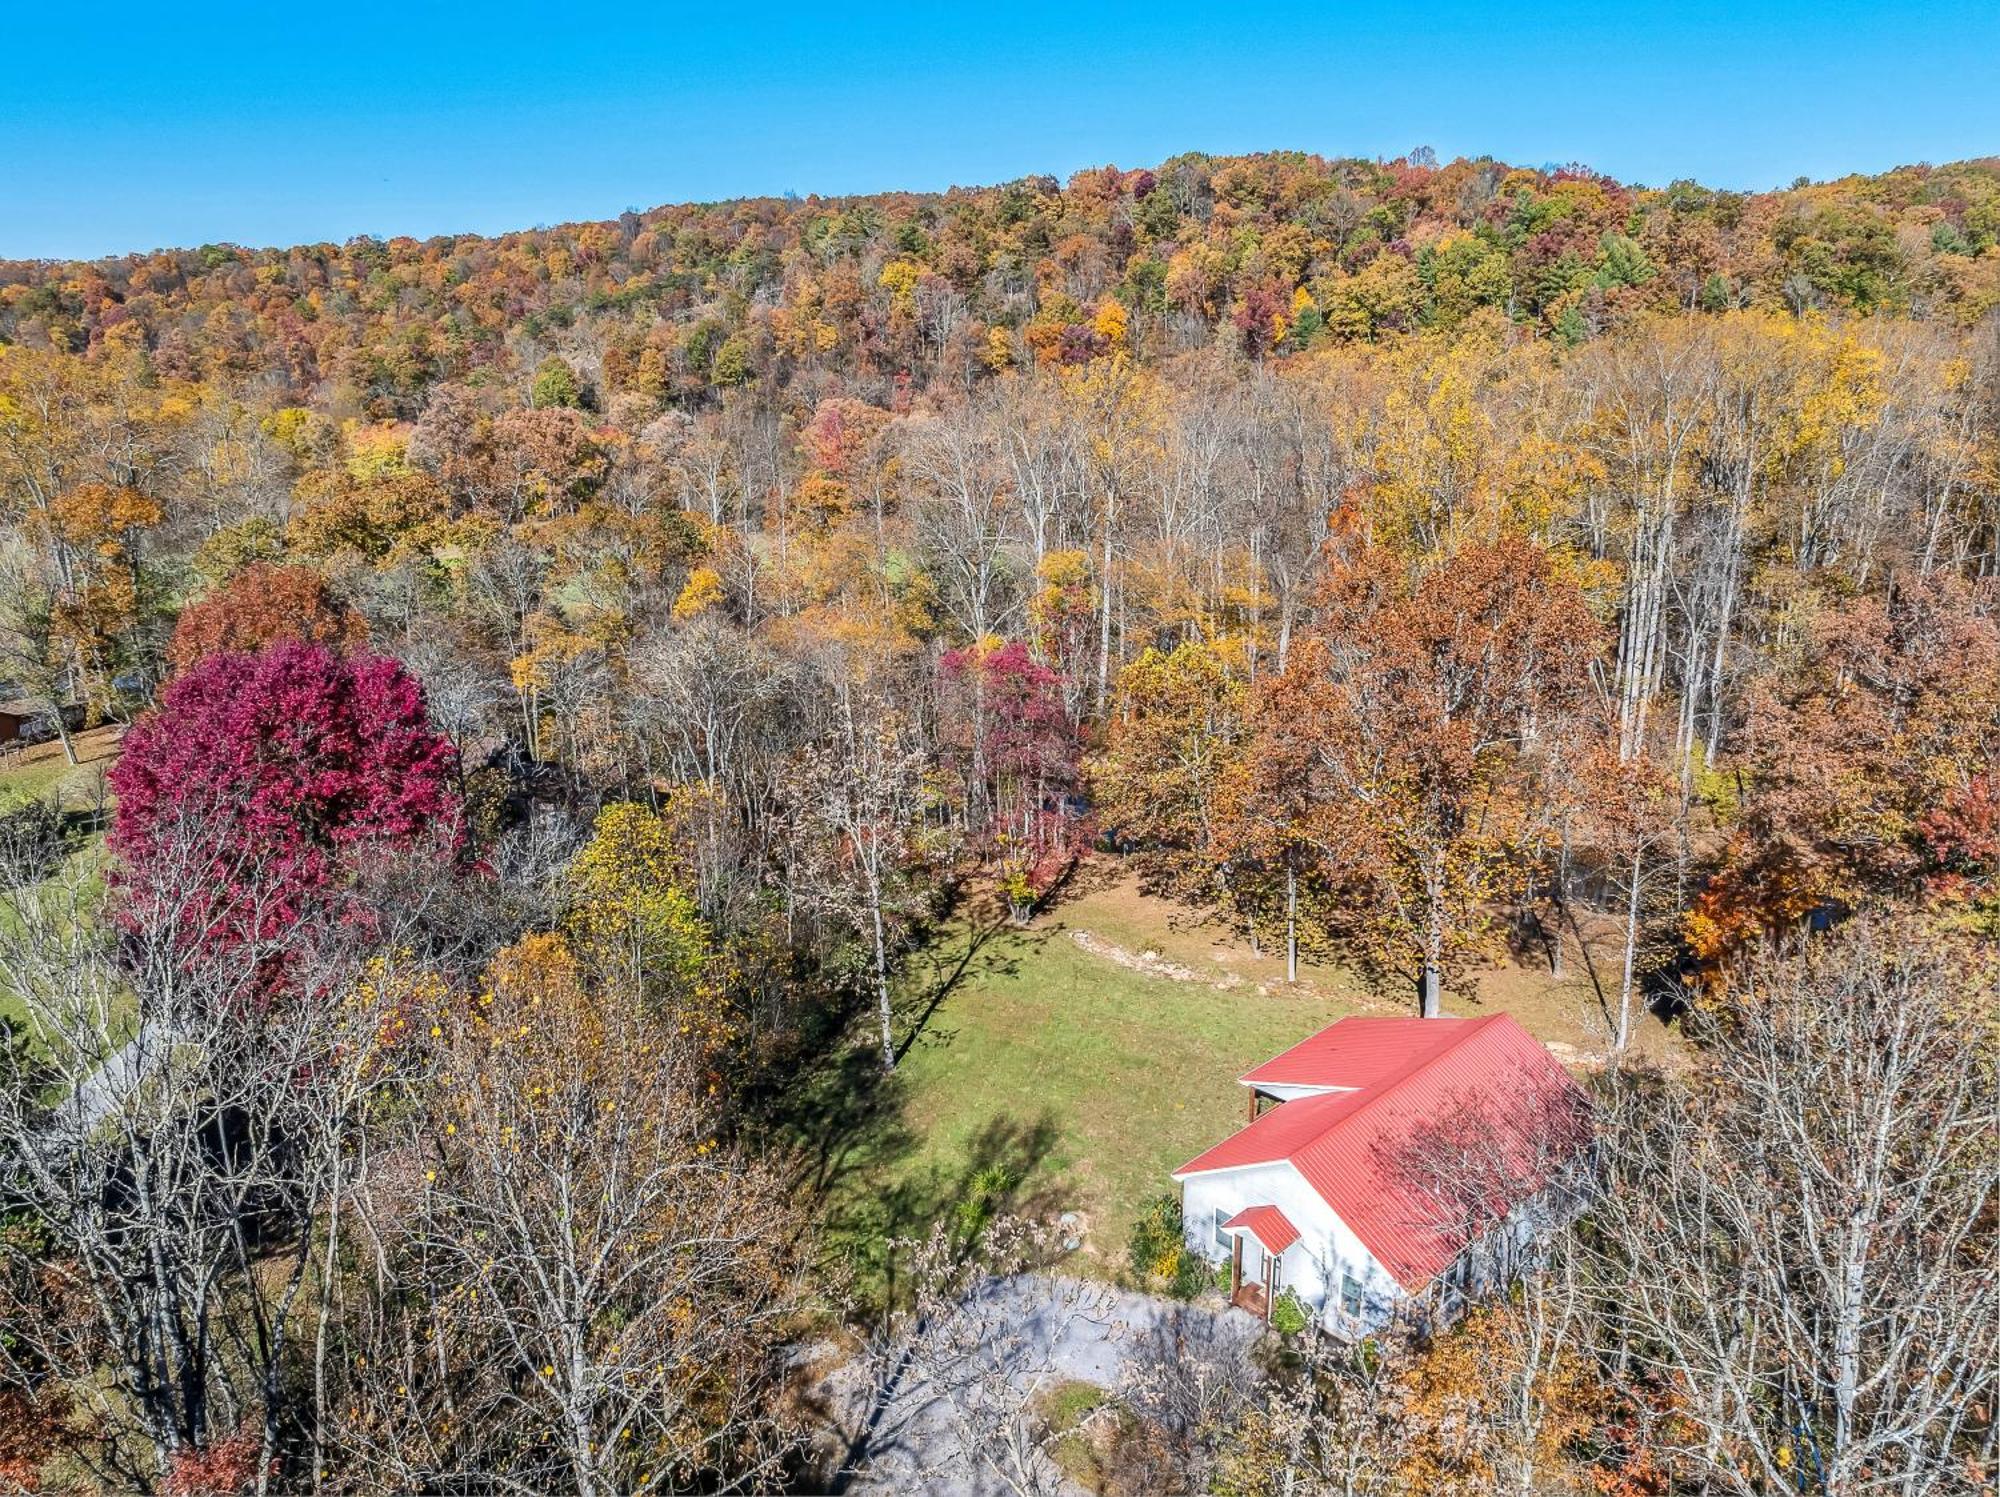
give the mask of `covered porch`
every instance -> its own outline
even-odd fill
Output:
[[[1278,1207],[1266,1203],[1244,1208],[1222,1224],[1220,1230],[1232,1238],[1230,1303],[1268,1322],[1274,1302],[1283,1285],[1283,1258],[1285,1251],[1300,1240],[1301,1234]]]

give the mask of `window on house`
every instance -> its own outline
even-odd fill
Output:
[[[1358,1316],[1362,1312],[1363,1304],[1362,1286],[1352,1275],[1343,1272],[1341,1286],[1341,1304],[1343,1312],[1351,1316]]]
[[[1233,1214],[1222,1208],[1217,1208],[1214,1213],[1214,1235],[1217,1245],[1225,1250],[1233,1249],[1233,1240],[1230,1233],[1224,1230],[1224,1225]]]

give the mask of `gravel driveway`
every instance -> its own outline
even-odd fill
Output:
[[[1197,1307],[1060,1276],[1022,1275],[988,1282],[966,1309],[980,1333],[985,1382],[1001,1399],[1033,1400],[1066,1382],[1083,1381],[1116,1392],[1138,1369],[1162,1363],[1246,1358],[1265,1327],[1242,1310]],[[945,1497],[1006,1497],[1022,1489],[967,1459],[959,1424],[966,1403],[988,1395],[978,1391],[955,1400],[940,1396],[934,1383],[921,1381],[880,1403],[870,1436],[859,1436],[866,1416],[855,1418],[855,1444],[865,1450],[847,1493],[925,1493]],[[860,1402],[849,1394],[848,1407],[861,1416]]]

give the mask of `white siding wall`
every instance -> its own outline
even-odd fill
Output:
[[[1280,1288],[1289,1287],[1333,1329],[1343,1332],[1385,1324],[1404,1292],[1289,1161],[1191,1176],[1183,1182],[1184,1235],[1190,1248],[1211,1262],[1227,1265],[1231,1252],[1217,1240],[1216,1225],[1246,1207],[1263,1204],[1276,1205],[1302,1235],[1280,1258]],[[1342,1274],[1351,1275],[1363,1288],[1363,1309],[1358,1327],[1341,1313]],[[1258,1279],[1262,1255],[1253,1236],[1245,1235],[1245,1280]]]

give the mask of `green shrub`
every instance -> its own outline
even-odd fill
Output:
[[[1287,1287],[1280,1294],[1271,1308],[1269,1322],[1273,1329],[1286,1336],[1293,1336],[1302,1332],[1311,1321],[1311,1313],[1293,1290]]]
[[[1018,1182],[1007,1166],[995,1164],[978,1170],[968,1183],[965,1195],[954,1204],[953,1211],[958,1240],[967,1245],[977,1242]]]
[[[1128,1245],[1128,1259],[1132,1274],[1142,1288],[1181,1299],[1190,1299],[1208,1282],[1208,1266],[1185,1246],[1180,1201],[1173,1195],[1163,1195],[1151,1200],[1135,1224]]]

